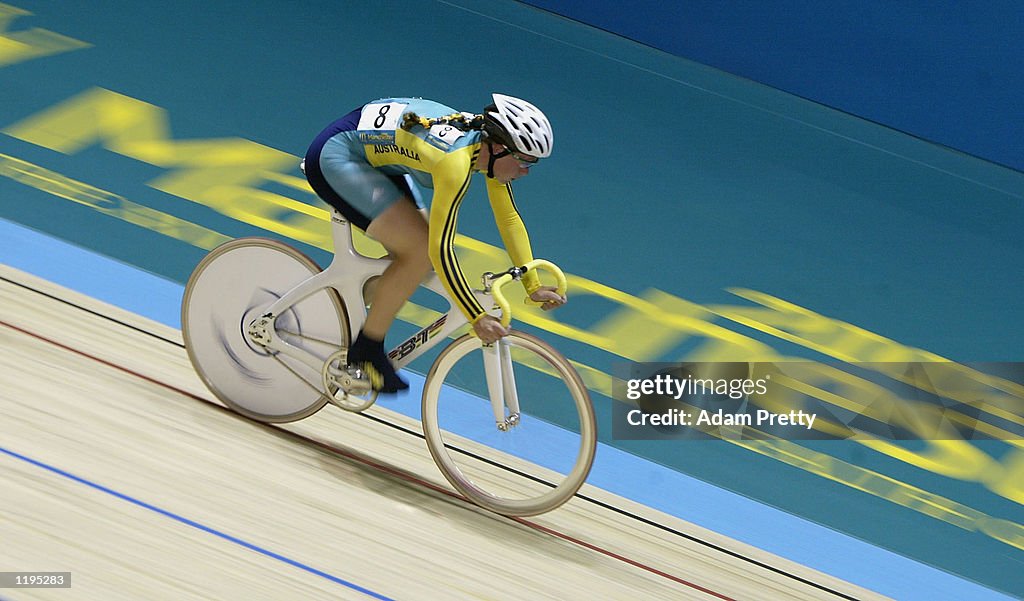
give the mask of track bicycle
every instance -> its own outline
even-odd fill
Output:
[[[197,265],[186,286],[182,303],[182,333],[191,363],[209,390],[232,410],[259,422],[289,422],[308,417],[330,403],[352,412],[363,412],[377,401],[367,375],[347,364],[346,355],[352,332],[359,332],[366,317],[368,291],[390,262],[387,258],[368,258],[355,250],[350,223],[337,211],[331,213],[335,255],[326,269],[284,242],[263,238],[239,238],[215,248]],[[543,513],[562,505],[578,491],[589,473],[596,450],[596,422],[588,391],[570,362],[542,339],[513,329],[507,337],[487,346],[470,332],[456,338],[439,353],[425,378],[421,403],[421,421],[428,449],[444,477],[469,500],[498,514],[522,516]],[[433,272],[421,285],[445,299],[448,310],[388,353],[399,370],[468,324]],[[529,270],[543,270],[555,275],[560,295],[565,293],[565,275],[551,262],[536,260],[498,275],[485,273],[476,298],[508,327],[511,319],[510,305],[500,288]]]

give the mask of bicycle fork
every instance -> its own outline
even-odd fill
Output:
[[[520,421],[520,411],[512,359],[509,346],[506,342],[500,340],[492,344],[483,346],[483,358],[489,396],[497,428],[504,432],[517,425]]]

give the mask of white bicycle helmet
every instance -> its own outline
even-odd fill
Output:
[[[512,144],[517,152],[537,158],[546,158],[550,156],[553,144],[553,134],[550,123],[543,113],[531,103],[514,97],[495,93],[491,95],[495,103],[486,110],[485,130],[503,144]],[[495,131],[496,124],[501,131]]]

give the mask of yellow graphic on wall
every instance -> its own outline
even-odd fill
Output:
[[[0,68],[13,64],[84,48],[92,45],[45,29],[35,28],[20,31],[12,31],[11,26],[13,21],[19,17],[31,15],[32,13],[0,2]]]

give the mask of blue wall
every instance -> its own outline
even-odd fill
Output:
[[[523,0],[530,4],[641,42],[679,56],[780,89],[1024,172],[1024,121],[1021,117],[1024,94],[1024,3],[1010,0],[927,1],[855,0],[851,1],[779,0],[773,2],[702,0],[682,2],[659,0]]]

